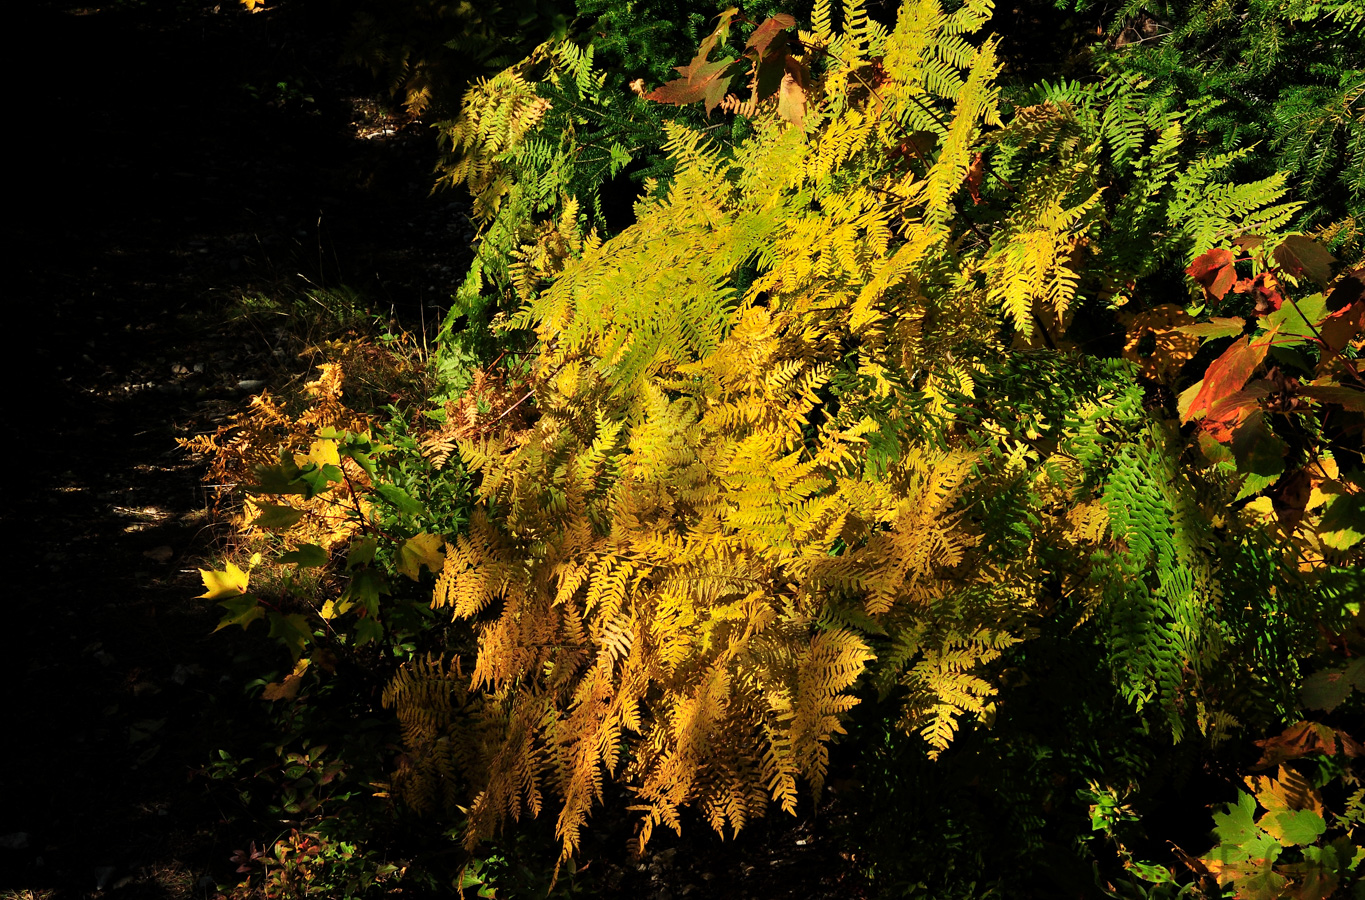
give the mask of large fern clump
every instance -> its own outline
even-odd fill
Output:
[[[570,855],[607,779],[622,779],[639,798],[642,841],[695,804],[715,828],[738,828],[772,804],[794,810],[799,779],[821,787],[831,741],[864,682],[901,699],[903,723],[941,753],[965,720],[991,721],[1002,654],[1035,634],[1060,589],[1103,636],[1120,693],[1174,733],[1223,733],[1236,718],[1207,688],[1225,674],[1233,639],[1219,616],[1227,586],[1209,556],[1212,526],[1194,498],[1199,489],[1126,365],[1096,365],[1062,350],[1135,295],[1136,279],[1189,261],[1201,248],[1284,228],[1294,215],[1281,175],[1238,185],[1225,175],[1238,155],[1198,150],[1182,110],[1160,112],[1134,80],[1041,90],[1036,103],[1001,119],[994,41],[969,38],[987,21],[989,6],[972,2],[951,13],[924,1],[907,5],[889,30],[851,6],[837,30],[823,4],[798,42],[776,41],[791,21],[777,16],[754,29],[742,52],[726,56],[731,12],[677,79],[648,96],[733,109],[747,118],[753,135],[726,146],[683,124],[664,123],[674,177],[640,200],[633,225],[605,240],[571,196],[543,191],[571,180],[540,144],[557,109],[585,109],[556,98],[570,71],[577,97],[595,89],[585,54],[546,48],[549,87],[536,88],[516,69],[476,90],[459,125],[456,169],[495,219],[508,198],[542,196],[515,218],[524,243],[501,256],[523,306],[506,327],[535,335],[528,383],[536,417],[524,428],[454,442],[480,484],[481,512],[449,545],[433,605],[482,624],[469,682],[489,724],[447,736],[481,759],[468,834],[471,842],[555,797],[562,849]],[[411,769],[405,787],[421,803],[435,784]],[[1018,369],[1019,353],[1054,362]],[[422,679],[452,679],[449,669],[423,669]]]
[[[1300,685],[1356,638],[1360,555],[1362,275],[1292,228],[1304,208],[1283,172],[1236,178],[1247,148],[1208,146],[1201,112],[1135,76],[1032,86],[1006,105],[989,0],[907,0],[889,27],[856,2],[815,4],[808,30],[783,13],[755,22],[727,9],[690,61],[664,83],[612,88],[590,48],[557,41],[467,91],[460,116],[445,124],[444,179],[469,189],[485,231],[437,354],[440,408],[420,440],[423,479],[474,484],[468,525],[439,522],[414,499],[430,490],[383,483],[420,444],[375,447],[367,437],[328,432],[321,450],[260,469],[263,490],[297,506],[344,484],[362,521],[370,493],[402,515],[350,548],[363,572],[379,556],[431,591],[431,609],[471,628],[477,642],[409,654],[382,696],[404,729],[391,792],[417,810],[459,813],[469,849],[523,817],[552,812],[562,862],[578,852],[592,813],[617,786],[632,798],[637,849],[695,812],[722,834],[823,791],[839,736],[880,716],[923,765],[951,766],[958,746],[1022,772],[1015,826],[1035,848],[1044,825],[1023,807],[1042,766],[1020,749],[1071,723],[1037,719],[1061,667],[1100,685],[1067,702],[1091,729],[1066,745],[1095,809],[1119,809],[1120,782],[1152,769],[1141,752],[1110,768],[1111,726],[1168,745],[1214,747],[1248,728],[1275,729],[1301,712]],[[639,152],[667,155],[641,188],[629,223],[612,233],[596,192]],[[236,616],[250,615],[244,579],[209,576]],[[1253,878],[1228,859],[1205,866],[1214,880]],[[1309,846],[1294,865],[1338,872]],[[1124,868],[1156,872],[1118,843]],[[362,618],[386,615],[377,593]],[[1097,832],[1118,819],[1091,811]]]

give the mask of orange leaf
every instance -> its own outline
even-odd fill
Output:
[[[980,153],[975,153],[972,158],[966,181],[967,187],[975,205],[981,203],[980,189],[983,183],[985,171],[984,156]]]
[[[1286,729],[1280,735],[1254,742],[1263,750],[1262,757],[1252,767],[1258,769],[1277,765],[1283,761],[1296,759],[1318,751],[1330,756],[1336,754],[1339,746],[1342,753],[1349,757],[1361,756],[1365,749],[1348,734],[1321,723],[1302,721]]]
[[[1319,331],[1324,342],[1335,352],[1340,352],[1358,335],[1365,330],[1365,299],[1361,299],[1341,309],[1329,316],[1321,323]]]
[[[1266,382],[1262,380],[1234,393],[1211,406],[1202,420],[1203,430],[1212,436],[1217,442],[1227,444],[1232,438],[1234,433],[1252,411],[1259,408],[1259,401],[1270,393]]]
[[[746,49],[755,49],[760,59],[768,54],[769,45],[782,31],[795,26],[796,22],[793,16],[783,13],[771,17],[756,27],[746,43]]]
[[[1201,413],[1209,410],[1242,389],[1256,368],[1264,359],[1276,331],[1271,331],[1260,340],[1252,342],[1248,336],[1237,340],[1216,360],[1209,366],[1199,390],[1190,406],[1182,418],[1182,422],[1187,422]]]

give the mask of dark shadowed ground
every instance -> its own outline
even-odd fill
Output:
[[[273,836],[248,829],[198,773],[251,714],[240,634],[211,634],[219,615],[203,600],[196,571],[221,538],[209,520],[199,468],[175,446],[175,439],[214,428],[259,390],[304,373],[270,329],[231,320],[232,301],[242,296],[349,286],[380,316],[396,315],[410,331],[431,328],[456,279],[469,232],[458,202],[428,196],[435,147],[429,131],[388,116],[360,73],[338,67],[337,16],[309,20],[304,3],[246,16],[235,2],[115,0],[99,7],[36,0],[7,11],[8,156],[5,212],[7,388],[12,399],[0,499],[5,557],[0,784],[0,898],[209,897],[233,878],[232,851]],[[692,843],[662,840],[652,859],[598,859],[603,891],[624,896],[860,896],[844,883],[837,851],[814,840],[810,821],[756,829],[750,842],[721,844],[701,829]]]
[[[100,8],[40,2],[10,10],[6,55],[12,94],[5,213],[7,342],[16,347],[5,379],[21,413],[9,419],[9,472],[0,485],[6,551],[3,760],[0,770],[0,889],[53,889],[70,898],[119,887],[118,896],[205,896],[196,886],[204,875],[225,879],[236,834],[222,833],[211,794],[194,778],[231,720],[233,639],[210,635],[217,615],[201,600],[195,569],[214,545],[198,471],[173,440],[219,424],[259,387],[299,374],[300,364],[275,353],[275,336],[228,322],[229,300],[244,294],[352,285],[387,315],[393,309],[420,328],[419,302],[447,295],[464,221],[444,200],[427,197],[435,145],[423,128],[385,119],[367,99],[361,75],[337,67],[337,37],[276,13],[244,16],[236,4],[112,2]]]

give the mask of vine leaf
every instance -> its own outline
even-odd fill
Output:
[[[1233,254],[1226,249],[1216,248],[1205,252],[1195,259],[1185,271],[1195,281],[1203,287],[1207,294],[1221,301],[1237,280]]]
[[[1282,810],[1264,815],[1258,825],[1283,846],[1302,846],[1314,843],[1326,831],[1326,824],[1321,815],[1311,810]]]
[[[1237,804],[1226,804],[1224,813],[1214,813],[1215,833],[1220,841],[1220,846],[1216,848],[1211,856],[1220,862],[1242,862],[1253,859],[1272,859],[1278,854],[1279,846],[1257,827],[1254,818],[1257,805],[1254,796],[1240,791]]]

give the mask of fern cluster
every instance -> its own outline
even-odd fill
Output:
[[[1365,17],[1359,4],[1345,0],[1279,2],[1275,0],[1236,0],[1213,3],[1163,0],[1125,3],[1106,17],[1111,39],[1099,55],[1101,69],[1142,75],[1167,110],[1187,104],[1195,107],[1191,125],[1218,151],[1248,151],[1240,168],[1244,174],[1262,178],[1277,170],[1293,175],[1305,204],[1298,222],[1319,225],[1345,218],[1358,220],[1365,205],[1365,49]],[[1083,9],[1090,5],[1082,0],[1065,4]]]
[[[471,842],[555,796],[566,857],[610,778],[621,778],[639,798],[642,843],[694,804],[716,829],[740,827],[773,803],[792,811],[800,778],[819,790],[828,770],[828,747],[863,682],[900,697],[903,724],[941,753],[966,719],[989,723],[995,712],[995,669],[1010,649],[1035,633],[1058,589],[1084,598],[1085,620],[1099,630],[1121,693],[1139,713],[1150,708],[1178,740],[1190,729],[1220,735],[1236,720],[1207,689],[1229,656],[1219,616],[1225,585],[1207,555],[1212,535],[1173,441],[1149,416],[1128,368],[1076,364],[1056,355],[1079,313],[1112,310],[1139,279],[1206,246],[1284,227],[1294,213],[1281,175],[1241,184],[1225,180],[1235,156],[1192,148],[1182,110],[1161,113],[1136,80],[1047,87],[1008,121],[1001,117],[994,41],[969,39],[988,19],[989,5],[969,2],[952,13],[926,0],[907,4],[891,30],[850,5],[834,29],[828,4],[818,4],[793,64],[811,71],[802,127],[777,114],[778,98],[750,104],[752,136],[729,148],[678,122],[663,123],[673,179],[637,205],[637,222],[609,239],[579,230],[574,198],[536,194],[559,158],[524,136],[551,114],[572,115],[597,86],[577,49],[548,49],[471,93],[451,138],[464,153],[451,170],[472,186],[494,222],[515,198],[522,229],[539,216],[552,240],[501,253],[522,308],[507,326],[535,334],[529,377],[537,417],[528,430],[457,442],[462,459],[480,480],[481,512],[450,546],[433,605],[482,624],[470,684],[502,719],[484,786],[469,809]],[[542,63],[569,100],[532,91],[521,72]],[[1040,561],[1070,558],[1061,586]]]
[[[443,425],[398,449],[384,474],[360,486],[404,513],[391,553],[399,572],[431,589],[431,609],[473,630],[478,647],[448,645],[404,664],[382,696],[404,731],[392,791],[417,810],[459,812],[469,849],[523,817],[552,813],[562,862],[578,853],[591,815],[615,786],[632,796],[637,849],[693,814],[730,835],[775,807],[790,814],[832,777],[840,735],[881,730],[885,755],[913,754],[915,779],[999,761],[1021,853],[1041,850],[1046,823],[1029,804],[1048,793],[1047,747],[1085,778],[1097,831],[1109,830],[1132,783],[1156,771],[1156,745],[1213,748],[1247,728],[1280,727],[1300,710],[1299,688],[1359,620],[1360,462],[1362,275],[1290,229],[1305,209],[1284,172],[1238,179],[1248,148],[1208,145],[1205,105],[1179,103],[1158,83],[1130,74],[1006,91],[989,0],[907,0],[889,25],[856,0],[820,0],[795,36],[785,15],[750,24],[729,10],[678,79],[628,92],[597,67],[593,48],[555,41],[467,91],[460,116],[440,126],[448,151],[441,178],[471,191],[484,232],[438,349]],[[623,229],[607,227],[600,190],[632,161],[662,155]],[[439,522],[414,499],[467,474],[476,486],[467,523]],[[1061,705],[1085,721],[1073,740],[1048,734],[1072,726],[1038,711],[1061,688],[1059,671],[1094,683]],[[662,103],[703,103],[724,122],[661,110]],[[1201,343],[1233,338],[1215,362]],[[1145,870],[1120,841],[1122,866]]]

